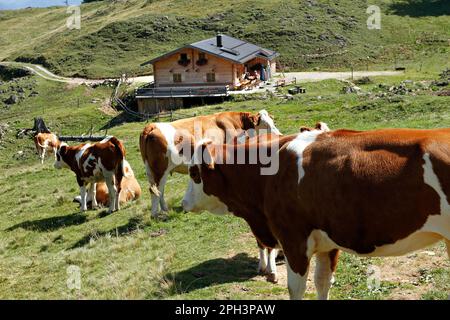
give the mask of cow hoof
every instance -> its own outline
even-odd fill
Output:
[[[274,283],[278,283],[278,279],[276,274],[272,273],[266,275],[266,280],[269,282]]]
[[[164,212],[161,212],[155,215],[152,214],[152,218],[156,220],[163,221],[167,221],[169,217],[168,218],[168,214]]]
[[[267,268],[260,267],[259,266],[257,270],[260,275],[267,275]]]

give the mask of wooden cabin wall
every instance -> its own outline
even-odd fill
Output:
[[[213,55],[205,54],[206,58],[208,61],[206,65],[200,66],[196,64],[198,57],[199,51],[194,49],[182,49],[176,53],[154,63],[155,86],[187,86],[193,84],[209,84],[214,85],[233,84],[233,63],[227,60],[221,59]],[[178,61],[181,53],[186,53],[190,61],[189,65],[185,67],[178,64]],[[180,73],[182,78],[182,83],[173,83],[173,73]],[[208,83],[205,74],[215,72],[215,82]]]

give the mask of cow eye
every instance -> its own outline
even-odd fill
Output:
[[[197,178],[198,178],[199,175],[197,170],[194,170],[190,172],[190,177],[195,180]]]
[[[201,182],[201,178],[200,173],[197,167],[194,167],[189,170],[189,172],[190,176],[193,181],[198,184],[199,183]]]

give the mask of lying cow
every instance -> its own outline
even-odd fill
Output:
[[[139,184],[134,175],[134,173],[128,161],[124,160],[123,166],[125,175],[122,179],[121,186],[121,191],[119,195],[119,204],[121,205],[127,202],[136,200],[140,197],[141,193],[141,188]],[[107,186],[105,182],[100,182],[96,184],[96,193],[95,191],[97,205],[105,206],[109,206],[109,194]],[[92,194],[89,193],[87,196],[87,204],[92,206]],[[81,196],[74,197],[74,202],[77,202],[81,204]]]
[[[63,143],[58,149],[56,156],[57,158],[54,165],[56,169],[66,168],[71,169],[76,175],[78,184],[80,188],[81,206],[81,212],[87,211],[87,188],[89,185],[89,192],[93,208],[97,207],[96,198],[96,183],[101,182],[105,182],[107,186],[110,197],[109,206],[109,213],[120,209],[119,196],[121,192],[122,177],[127,175],[124,169],[125,154],[125,149],[122,143],[116,137],[108,137],[100,142],[92,144],[87,143],[75,146],[69,146]]]
[[[364,131],[339,130],[328,132],[313,130],[282,138],[285,142],[278,152],[279,169],[274,175],[261,175],[262,164],[221,164],[216,161],[216,147],[228,155],[243,151],[248,155],[269,147],[269,144],[222,146],[203,144],[196,150],[196,154],[203,154],[206,161],[200,164],[192,164],[189,169],[191,178],[188,189],[183,200],[185,210],[196,211],[204,209],[218,213],[233,212],[246,220],[259,240],[270,247],[280,243],[287,261],[289,297],[301,300],[306,289],[306,283],[311,256],[316,255],[315,285],[320,299],[327,299],[340,250],[364,256],[395,256],[405,254],[444,240],[450,257],[450,129],[420,130],[396,129]]]
[[[256,114],[252,114],[247,112],[225,112],[179,120],[169,123],[151,123],[146,126],[140,136],[140,150],[150,185],[150,191],[152,200],[151,209],[151,213],[153,217],[158,217],[159,205],[162,211],[168,210],[164,197],[164,189],[169,173],[175,172],[187,174],[187,164],[190,159],[188,155],[180,156],[179,154],[181,143],[194,144],[197,139],[207,137],[218,143],[223,143],[230,139],[237,137],[246,137],[246,131],[252,129],[257,133],[261,129],[280,135],[282,135],[275,126],[273,120],[265,110],[263,110]]]
[[[56,153],[58,148],[60,144],[60,142],[58,138],[55,134],[51,133],[39,133],[34,136],[34,141],[41,163],[42,164],[43,164],[46,151],[54,153],[55,158],[56,160]]]

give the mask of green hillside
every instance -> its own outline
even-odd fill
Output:
[[[450,31],[450,11],[443,0],[416,0],[394,1],[387,0],[363,1],[273,0],[269,1],[239,0],[208,1],[204,0],[170,0],[152,1],[148,0],[108,1],[104,0],[81,5],[81,30],[69,30],[65,26],[68,15],[65,8],[27,9],[15,11],[4,11],[0,15],[0,59],[32,62],[42,64],[58,74],[69,76],[103,77],[116,76],[124,71],[138,74],[151,72],[150,67],[142,68],[141,63],[184,44],[202,39],[221,32],[279,51],[281,65],[291,70],[320,69],[348,69],[352,64],[357,68],[370,68],[392,67],[396,63],[403,66],[423,67],[416,63],[425,57],[429,59],[427,69],[438,68],[448,63]],[[382,14],[381,30],[369,30],[366,25],[367,15],[366,10],[369,4],[380,4]]]

